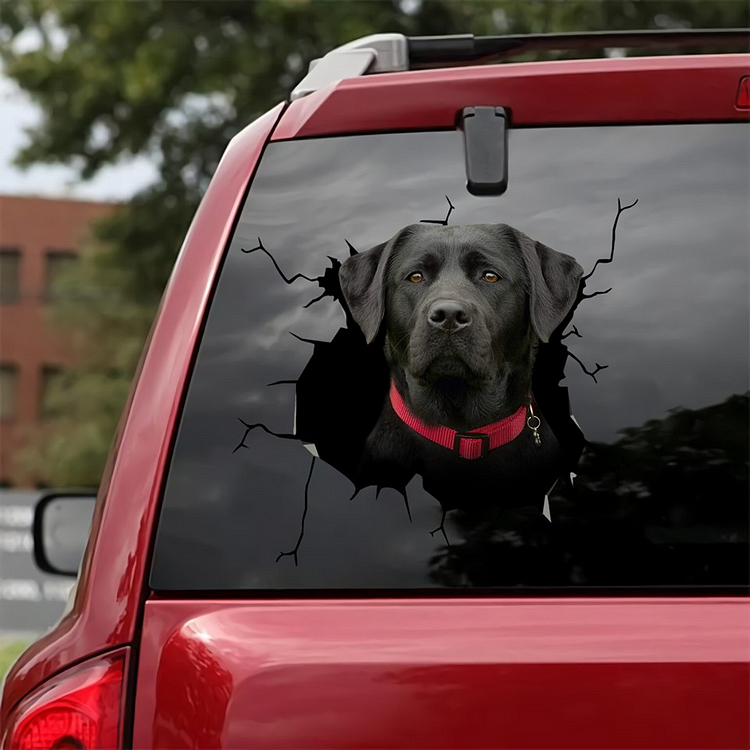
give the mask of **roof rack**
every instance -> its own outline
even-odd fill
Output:
[[[750,29],[704,29],[698,30],[661,30],[615,31],[475,37],[471,34],[440,36],[410,37],[396,33],[370,35],[348,43],[311,62],[308,74],[292,92],[291,100],[303,97],[333,82],[370,74],[462,65],[507,57],[529,52],[579,49],[693,47],[742,45],[745,51],[750,45]]]

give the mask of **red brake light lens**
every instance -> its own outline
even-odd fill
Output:
[[[10,750],[111,750],[120,746],[120,722],[125,655],[121,653],[88,663],[50,680],[50,684],[23,700],[11,716],[3,748]]]
[[[750,109],[750,76],[746,76],[741,79],[737,95],[735,106],[739,109]]]

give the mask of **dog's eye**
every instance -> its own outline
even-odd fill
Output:
[[[492,271],[485,271],[482,276],[482,280],[488,283],[497,283],[500,277],[496,272]]]
[[[422,273],[418,272],[412,272],[407,276],[407,280],[413,283],[419,283],[423,281],[424,277]]]

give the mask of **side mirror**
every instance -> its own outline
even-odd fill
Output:
[[[45,495],[38,501],[35,511],[33,533],[35,562],[42,571],[61,575],[76,576],[88,541],[93,515],[96,497],[92,492],[83,491],[79,492],[51,493]]]

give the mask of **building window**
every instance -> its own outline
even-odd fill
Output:
[[[4,421],[13,419],[16,415],[18,372],[18,368],[14,365],[4,364],[0,366],[0,420]]]
[[[0,304],[12,304],[18,302],[20,298],[20,270],[21,252],[16,248],[0,248]]]
[[[49,419],[59,416],[59,408],[56,403],[57,399],[57,395],[60,391],[60,381],[63,375],[63,371],[60,367],[52,366],[44,366],[41,372],[41,385],[39,407],[40,418],[45,419]]]
[[[44,295],[47,300],[54,300],[60,298],[60,282],[67,274],[73,265],[77,262],[78,258],[77,254],[71,251],[63,251],[59,250],[47,252],[45,258],[45,288]]]

